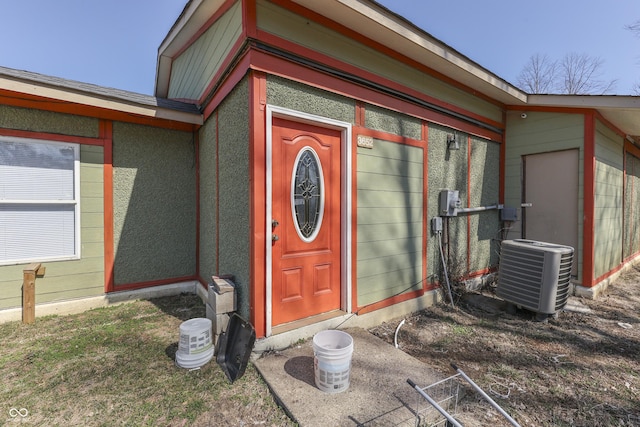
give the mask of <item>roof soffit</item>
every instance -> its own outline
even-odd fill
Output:
[[[170,120],[198,125],[202,123],[202,116],[195,105],[105,87],[24,71],[0,67],[0,90],[19,93],[93,107],[105,109],[145,117]]]
[[[529,95],[528,100],[528,106],[533,107],[546,107],[577,108],[592,109],[597,111],[608,121],[625,134],[632,137],[637,140],[640,140],[640,97],[636,96],[618,95]]]
[[[168,94],[169,84],[172,62],[174,58],[205,25],[225,2],[225,0],[190,0],[186,5],[183,11],[176,21],[159,47],[156,68],[155,96],[166,98]]]
[[[526,104],[526,94],[499,77],[474,62],[451,47],[440,41],[400,16],[371,0],[331,0],[332,6],[312,0],[292,0],[297,3],[340,24],[409,58],[505,104]]]

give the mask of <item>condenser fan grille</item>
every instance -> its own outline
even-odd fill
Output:
[[[496,294],[507,301],[539,313],[552,314],[562,309],[566,304],[569,295],[572,263],[574,251],[572,247],[521,239],[503,241],[501,247],[501,254]]]

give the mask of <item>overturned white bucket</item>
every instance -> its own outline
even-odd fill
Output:
[[[333,330],[326,330],[316,334],[313,339],[315,384],[322,391],[329,393],[338,393],[348,389],[350,382],[350,377],[351,359],[353,351],[353,340],[351,336],[343,331]]]
[[[197,368],[207,363],[212,359],[214,352],[214,347],[212,337],[212,323],[210,319],[204,318],[195,318],[183,322],[180,326],[180,338],[175,360],[177,365],[183,368],[192,369]]]

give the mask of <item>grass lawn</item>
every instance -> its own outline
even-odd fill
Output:
[[[230,384],[221,368],[213,360],[198,370],[188,370],[177,367],[174,362],[181,322],[191,318],[204,317],[204,304],[194,295],[182,295],[146,301],[139,301],[89,311],[78,315],[38,318],[32,326],[17,322],[1,324],[2,348],[0,355],[0,424],[109,426],[120,425],[152,426],[169,425],[294,425],[276,404],[264,383],[250,363],[243,377]]]

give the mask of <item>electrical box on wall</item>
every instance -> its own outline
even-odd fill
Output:
[[[432,218],[431,223],[431,228],[433,233],[435,234],[443,231],[443,222],[442,217],[438,216]]]
[[[500,212],[500,220],[503,221],[509,222],[513,222],[517,221],[517,209],[512,207],[503,207],[503,208]]]
[[[457,210],[461,207],[461,203],[459,197],[459,190],[440,190],[439,207],[439,216],[457,216]]]

